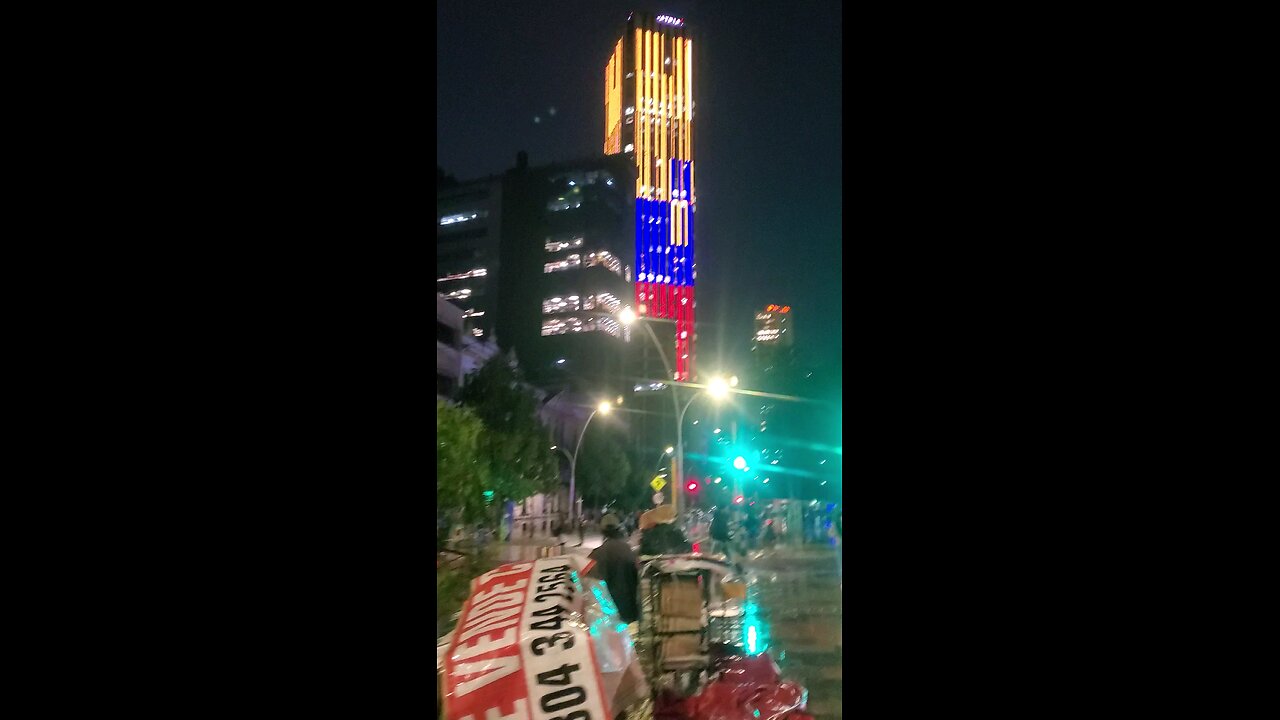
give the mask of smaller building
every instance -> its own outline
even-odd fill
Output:
[[[753,338],[754,344],[753,351],[761,346],[774,347],[791,347],[794,335],[788,332],[791,328],[791,307],[771,304],[755,315],[756,324]]]
[[[464,324],[463,311],[446,300],[443,295],[437,292],[437,398],[449,401],[455,400],[462,384],[463,372],[463,345],[462,341]]]

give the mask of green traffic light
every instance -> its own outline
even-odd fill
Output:
[[[747,466],[747,460],[742,456],[738,456],[733,460],[733,465],[736,469],[741,470],[745,470]]]

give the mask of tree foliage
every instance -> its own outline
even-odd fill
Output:
[[[456,521],[471,523],[481,520],[485,513],[483,491],[488,489],[488,465],[479,460],[480,441],[485,429],[479,417],[467,408],[457,407],[438,400],[436,417],[437,425],[437,493],[438,507],[445,516],[439,531],[447,534],[450,526]]]
[[[558,481],[557,462],[550,448],[549,435],[536,416],[537,401],[531,390],[523,384],[519,371],[513,368],[505,356],[498,354],[468,378],[460,397],[461,403],[482,421],[484,428],[477,441],[476,458],[483,467],[488,490],[494,491],[494,504],[499,505],[506,500],[517,500],[554,488]]]
[[[576,485],[586,507],[597,507],[618,501],[625,492],[632,477],[632,465],[620,439],[618,430],[602,422],[598,416],[588,428],[583,439],[576,466]]]

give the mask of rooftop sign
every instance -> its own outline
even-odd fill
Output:
[[[656,19],[658,23],[672,25],[678,27],[683,26],[684,21],[682,18],[678,18],[668,15],[658,15]]]

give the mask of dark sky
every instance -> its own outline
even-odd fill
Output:
[[[669,0],[655,5],[609,0],[530,2],[483,0],[441,0],[438,5],[437,134],[438,164],[460,180],[498,173],[513,166],[517,151],[527,150],[534,165],[602,154],[603,137],[603,72],[630,10],[679,15],[695,30],[696,154],[698,198],[697,283],[700,370],[742,365],[749,350],[754,311],[769,302],[792,305],[796,347],[808,363],[839,372],[842,342],[841,130],[842,126],[841,7],[839,0],[802,0],[779,2]]]

